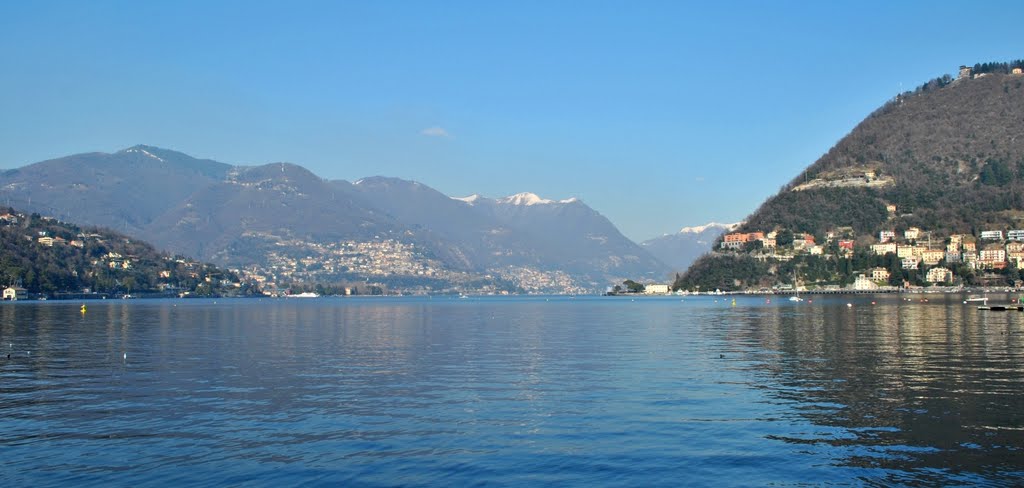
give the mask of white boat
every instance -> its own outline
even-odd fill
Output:
[[[981,302],[987,304],[988,298],[989,297],[970,297],[966,299],[963,303],[968,304],[966,303]]]
[[[793,280],[793,289],[796,295],[789,297],[789,301],[794,302],[802,302],[803,300],[799,295],[799,289],[800,283],[798,279],[798,275],[794,269]]]
[[[319,294],[312,292],[305,292],[297,294],[285,295],[285,297],[292,298],[316,298],[320,296]]]

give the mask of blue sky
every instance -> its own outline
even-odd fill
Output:
[[[966,64],[1024,58],[1024,2],[825,2],[819,1],[669,2],[368,2],[81,2],[0,2],[0,169],[75,153],[114,150],[145,143],[234,164],[297,162],[325,178],[354,180],[364,176],[385,175],[417,180],[455,197],[476,193],[494,198],[527,190],[553,200],[577,196],[610,218],[629,237],[639,241],[689,225],[741,220],[890,97]]]

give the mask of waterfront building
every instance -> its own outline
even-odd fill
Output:
[[[854,290],[874,290],[879,287],[869,278],[863,274],[859,274],[855,279],[853,286]]]
[[[670,290],[670,285],[666,284],[649,284],[645,285],[644,292],[646,294],[668,294]]]
[[[3,292],[3,300],[22,300],[27,299],[27,290],[24,288],[16,286],[12,286],[4,289]]]

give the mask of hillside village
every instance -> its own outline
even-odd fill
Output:
[[[246,236],[268,247],[269,265],[224,271],[192,259],[158,253],[147,244],[99,229],[85,230],[51,217],[8,210],[0,212],[0,234],[4,244],[0,259],[0,285],[5,300],[33,298],[99,298],[109,296],[215,296],[259,294],[281,296],[305,291],[347,295],[401,293],[463,293],[494,294],[527,293],[585,293],[565,272],[539,270],[528,266],[495,268],[488,274],[451,270],[416,246],[387,238],[370,241],[349,240],[325,244],[263,234]]]
[[[242,295],[254,292],[254,288],[240,280],[237,275],[185,257],[168,255],[157,252],[148,244],[106,231],[83,229],[51,217],[20,213],[8,208],[0,213],[0,239],[3,245],[0,255],[0,284],[5,301],[29,298],[101,298],[109,296],[211,296]]]
[[[729,233],[723,236],[718,246],[718,252],[746,255],[762,263],[778,263],[799,260],[825,260],[840,264],[836,269],[845,269],[852,280],[839,278],[843,283],[835,283],[835,275],[819,286],[860,290],[879,290],[891,287],[938,285],[1019,284],[1024,268],[1024,229],[985,229],[976,235],[963,234],[941,235],[915,227],[881,230],[875,238],[858,238],[852,227],[839,227],[817,238],[809,233],[780,230]],[[817,282],[795,277],[789,285],[782,284],[780,288],[796,287],[805,289],[817,287]],[[870,267],[849,267],[855,263],[871,263]],[[887,210],[895,215],[896,205],[888,205]],[[787,281],[785,276],[779,282]]]
[[[509,266],[493,268],[484,273],[450,269],[416,245],[389,238],[379,238],[367,241],[348,240],[329,243],[314,242],[295,238],[284,238],[266,233],[250,233],[245,237],[266,247],[267,266],[254,265],[237,271],[243,279],[255,282],[268,294],[280,294],[289,289],[315,289],[316,283],[336,283],[340,295],[358,294],[358,290],[365,289],[412,294],[447,293],[500,294],[521,293],[582,293],[587,291],[575,283],[569,275],[560,271],[542,270],[527,266]]]
[[[963,65],[953,76],[944,75],[894,97],[865,118],[829,150],[748,216],[744,225],[715,243],[713,252],[697,260],[673,283],[676,290],[762,291],[796,289],[868,291],[940,285],[1021,287],[1024,276],[1024,141],[1020,136],[1024,121],[1024,60]]]

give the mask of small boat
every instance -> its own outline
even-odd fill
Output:
[[[965,300],[964,301],[965,304],[975,302],[981,302],[987,304],[988,298],[989,297],[970,297]]]
[[[995,305],[991,306],[979,306],[977,310],[994,311],[1009,311],[1013,310],[1020,311],[1024,312],[1024,306],[1006,305]]]
[[[793,288],[795,292],[794,296],[789,297],[789,301],[794,302],[802,302],[803,300],[799,295],[799,288],[800,284],[798,275],[794,270],[793,279]]]
[[[297,294],[285,295],[285,297],[290,298],[316,298],[320,296],[319,294],[312,292],[305,292]]]

